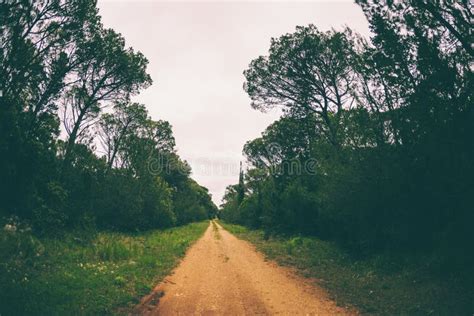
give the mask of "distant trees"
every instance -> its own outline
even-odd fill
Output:
[[[247,143],[243,149],[250,167],[245,178],[246,193],[243,202],[237,203],[235,187],[229,186],[223,201],[222,216],[228,220],[279,232],[308,233],[335,240],[360,253],[367,253],[389,249],[433,249],[461,260],[466,260],[474,238],[471,227],[474,222],[471,199],[474,195],[473,142],[474,121],[472,59],[472,48],[468,45],[470,8],[467,0],[454,3],[423,1],[364,1],[359,2],[368,19],[374,36],[368,42],[349,30],[321,32],[313,26],[297,27],[295,32],[272,40],[268,56],[261,56],[250,63],[244,88],[251,98],[253,108],[264,110],[279,105],[284,111],[282,118],[268,127],[260,137]],[[294,161],[300,169],[288,169]]]
[[[53,233],[76,226],[95,226],[130,230],[170,226],[204,218],[216,211],[206,190],[190,180],[190,167],[177,156],[171,126],[168,122],[151,120],[144,105],[129,102],[130,97],[153,82],[146,71],[148,61],[141,53],[125,46],[125,41],[121,35],[101,24],[95,0],[79,1],[40,1],[1,1],[0,6],[0,40],[1,44],[0,67],[0,176],[2,180],[0,194],[0,217],[15,215],[30,223],[37,232]],[[188,207],[184,216],[178,207],[183,201],[194,204],[195,208]],[[105,156],[97,157],[101,151]]]

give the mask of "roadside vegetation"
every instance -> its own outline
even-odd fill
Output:
[[[27,231],[0,231],[0,314],[5,315],[19,315],[32,314],[36,315],[119,314],[127,314],[133,306],[169,273],[191,244],[200,237],[209,225],[208,221],[173,228],[136,233],[103,232],[87,234],[83,232],[71,232],[60,238],[37,238]]]
[[[261,137],[248,141],[243,148],[247,167],[242,170],[238,183],[227,187],[219,216],[227,222],[263,230],[267,236],[305,236],[330,242],[313,244],[315,254],[321,245],[338,245],[351,259],[341,260],[355,276],[353,284],[358,288],[358,276],[371,283],[366,292],[377,291],[376,281],[383,287],[392,277],[366,277],[376,264],[389,270],[398,269],[410,277],[400,279],[406,285],[389,289],[383,292],[406,291],[406,295],[394,295],[403,301],[395,305],[405,312],[402,302],[407,301],[411,308],[417,307],[413,300],[420,300],[420,313],[432,313],[425,299],[434,304],[433,311],[450,311],[442,308],[442,304],[456,310],[455,302],[469,314],[474,310],[449,293],[453,285],[466,280],[468,288],[460,297],[472,294],[474,257],[474,211],[473,207],[474,187],[474,103],[473,50],[470,44],[471,9],[468,1],[446,2],[357,0],[358,4],[365,15],[371,30],[371,38],[364,38],[349,28],[320,30],[315,25],[297,26],[293,32],[271,39],[268,53],[252,60],[245,72],[244,89],[252,100],[251,108],[264,112],[277,107],[283,115],[263,131]],[[380,307],[376,300],[387,303],[380,294],[372,296],[373,304]],[[347,286],[339,286],[344,294],[353,287],[346,277]],[[425,285],[409,287],[407,282],[410,278]],[[387,305],[387,309],[395,313],[400,311]],[[311,257],[311,247],[309,242],[306,253]],[[415,290],[425,289],[427,293],[423,295]],[[280,250],[279,242],[270,243]]]
[[[249,241],[268,258],[276,261],[282,265],[296,268],[297,272],[306,277],[313,278],[318,285],[326,289],[338,305],[355,307],[364,314],[390,315],[470,315],[474,307],[472,283],[474,279],[463,279],[460,274],[447,273],[436,257],[423,255],[415,256],[394,256],[390,254],[380,254],[364,258],[356,258],[333,242],[325,241],[315,237],[289,236],[282,235],[269,237],[261,230],[254,230],[238,225],[221,223],[227,230],[242,239]]]
[[[0,6],[0,105],[0,314],[92,314],[115,313],[120,306],[126,307],[148,292],[155,283],[170,270],[189,244],[202,234],[206,223],[181,226],[212,217],[217,210],[208,191],[191,178],[191,168],[177,153],[171,123],[150,116],[145,105],[132,102],[131,98],[153,83],[147,71],[148,60],[142,53],[126,46],[124,36],[103,25],[95,0],[73,0],[69,1],[1,1]]]
[[[108,313],[146,292],[163,271],[168,271],[174,259],[204,227],[192,225],[164,231],[156,231],[215,217],[216,213],[227,222],[258,230],[245,233],[270,256],[308,270],[320,279],[333,280],[326,286],[344,300],[350,301],[369,312],[446,313],[473,313],[474,219],[474,131],[472,15],[469,1],[391,1],[357,0],[371,27],[371,38],[365,39],[349,29],[322,31],[313,25],[298,26],[295,31],[271,40],[269,54],[255,58],[244,72],[244,88],[256,110],[282,109],[283,116],[242,148],[249,168],[241,171],[239,183],[228,186],[219,213],[208,191],[191,178],[191,166],[178,155],[171,123],[150,116],[145,105],[132,102],[132,98],[152,84],[146,56],[127,45],[122,35],[103,26],[95,0],[47,1],[0,1],[0,245],[0,313]]]
[[[92,228],[122,231],[140,231],[157,228],[165,228],[205,219],[215,213],[216,209],[207,190],[191,179],[191,168],[177,153],[171,123],[150,117],[145,105],[132,102],[131,98],[153,83],[147,71],[148,60],[142,53],[126,46],[122,35],[103,25],[95,0],[74,0],[70,1],[1,1],[0,6],[0,40],[2,47],[0,58],[0,225],[27,224],[36,235],[51,236],[77,229]]]

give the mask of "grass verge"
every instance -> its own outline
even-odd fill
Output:
[[[61,239],[38,239],[27,233],[15,232],[0,232],[0,311],[0,315],[37,314],[49,315],[68,314],[107,314],[126,313],[130,307],[137,303],[141,297],[149,293],[154,286],[171,271],[188,247],[203,234],[210,223],[206,221],[169,229],[133,234],[102,232],[87,237],[70,234]]]
[[[363,314],[388,315],[474,315],[474,303],[473,278],[471,273],[468,279],[453,275],[442,269],[436,272],[431,267],[436,258],[424,257],[395,257],[387,255],[381,255],[363,259],[355,259],[333,243],[325,241],[312,237],[289,237],[275,236],[265,239],[264,233],[259,230],[250,230],[244,227],[225,223],[221,223],[227,230],[242,239],[250,241],[268,258],[276,261],[282,265],[294,267],[305,277],[315,278],[318,284],[327,290],[333,299],[340,305],[353,305]]]

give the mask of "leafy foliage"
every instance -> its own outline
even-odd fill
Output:
[[[269,259],[274,260],[284,266],[290,266],[306,277],[318,280],[318,284],[326,289],[338,305],[356,307],[360,314],[385,315],[404,314],[408,315],[449,314],[469,314],[474,307],[472,300],[474,293],[472,286],[474,274],[467,275],[464,279],[446,272],[446,268],[436,255],[428,254],[419,254],[408,256],[401,256],[396,253],[379,253],[369,257],[359,258],[350,255],[336,243],[332,241],[325,241],[313,236],[273,236],[265,238],[265,233],[260,230],[250,230],[238,225],[223,223],[225,228],[239,237],[249,241]]]
[[[2,91],[0,113],[0,218],[19,217],[22,222],[32,225],[34,231],[40,234],[58,235],[69,229],[90,227],[126,230],[141,230],[160,227],[168,227],[206,218],[216,210],[207,191],[190,179],[190,167],[175,153],[175,142],[170,123],[151,119],[144,105],[131,102],[129,98],[150,85],[152,81],[146,70],[148,61],[143,54],[125,46],[125,39],[116,32],[103,26],[94,0],[81,1],[1,1],[0,6],[0,39],[2,46],[0,57],[0,87]]]
[[[373,35],[368,41],[350,30],[321,32],[315,26],[297,27],[295,32],[272,40],[268,55],[255,58],[244,73],[246,80],[244,88],[252,100],[252,107],[262,111],[274,107],[283,109],[283,116],[264,131],[261,137],[247,143],[243,149],[250,167],[245,177],[245,198],[240,203],[235,186],[228,186],[220,214],[227,221],[264,228],[266,232],[305,233],[336,241],[358,255],[387,251],[433,251],[460,269],[468,268],[473,263],[472,250],[474,213],[472,207],[474,170],[471,162],[474,157],[472,138],[474,127],[472,48],[469,44],[469,1],[452,3],[424,1],[363,1],[359,2],[368,19]]]

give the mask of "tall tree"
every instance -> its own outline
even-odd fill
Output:
[[[0,6],[0,43],[1,47],[0,62],[0,87],[2,91],[0,113],[0,172],[3,182],[13,184],[0,191],[6,194],[1,197],[9,211],[28,212],[33,209],[37,193],[45,188],[46,183],[54,178],[55,170],[55,153],[56,139],[59,134],[59,120],[57,116],[57,100],[63,88],[71,83],[68,76],[79,63],[76,53],[78,43],[94,29],[98,22],[96,1],[1,1]]]
[[[124,38],[112,30],[99,28],[90,40],[83,43],[78,53],[84,61],[79,66],[74,73],[77,83],[66,90],[62,100],[63,110],[63,121],[65,129],[68,135],[66,148],[64,154],[64,165],[68,164],[72,151],[77,140],[81,138],[97,120],[102,109],[112,101],[117,102],[124,102],[132,95],[151,84],[151,78],[146,72],[147,60],[140,52],[136,53],[130,48],[126,49]]]
[[[114,112],[103,114],[99,123],[99,138],[106,155],[108,170],[115,166],[115,162],[127,139],[131,134],[136,133],[146,125],[148,119],[147,112],[143,104],[122,102],[116,104],[114,107]]]
[[[351,90],[355,77],[351,66],[353,51],[356,46],[349,31],[343,32],[330,31],[326,32],[321,32],[313,25],[305,27],[297,27],[296,32],[284,35],[277,39],[272,39],[268,56],[262,56],[252,61],[249,68],[244,73],[246,80],[244,88],[252,100],[252,107],[263,111],[274,106],[280,106],[288,113],[295,116],[305,116],[314,113],[319,120],[320,127],[329,142],[336,146],[340,144],[338,133],[342,112],[352,107],[354,99]]]

